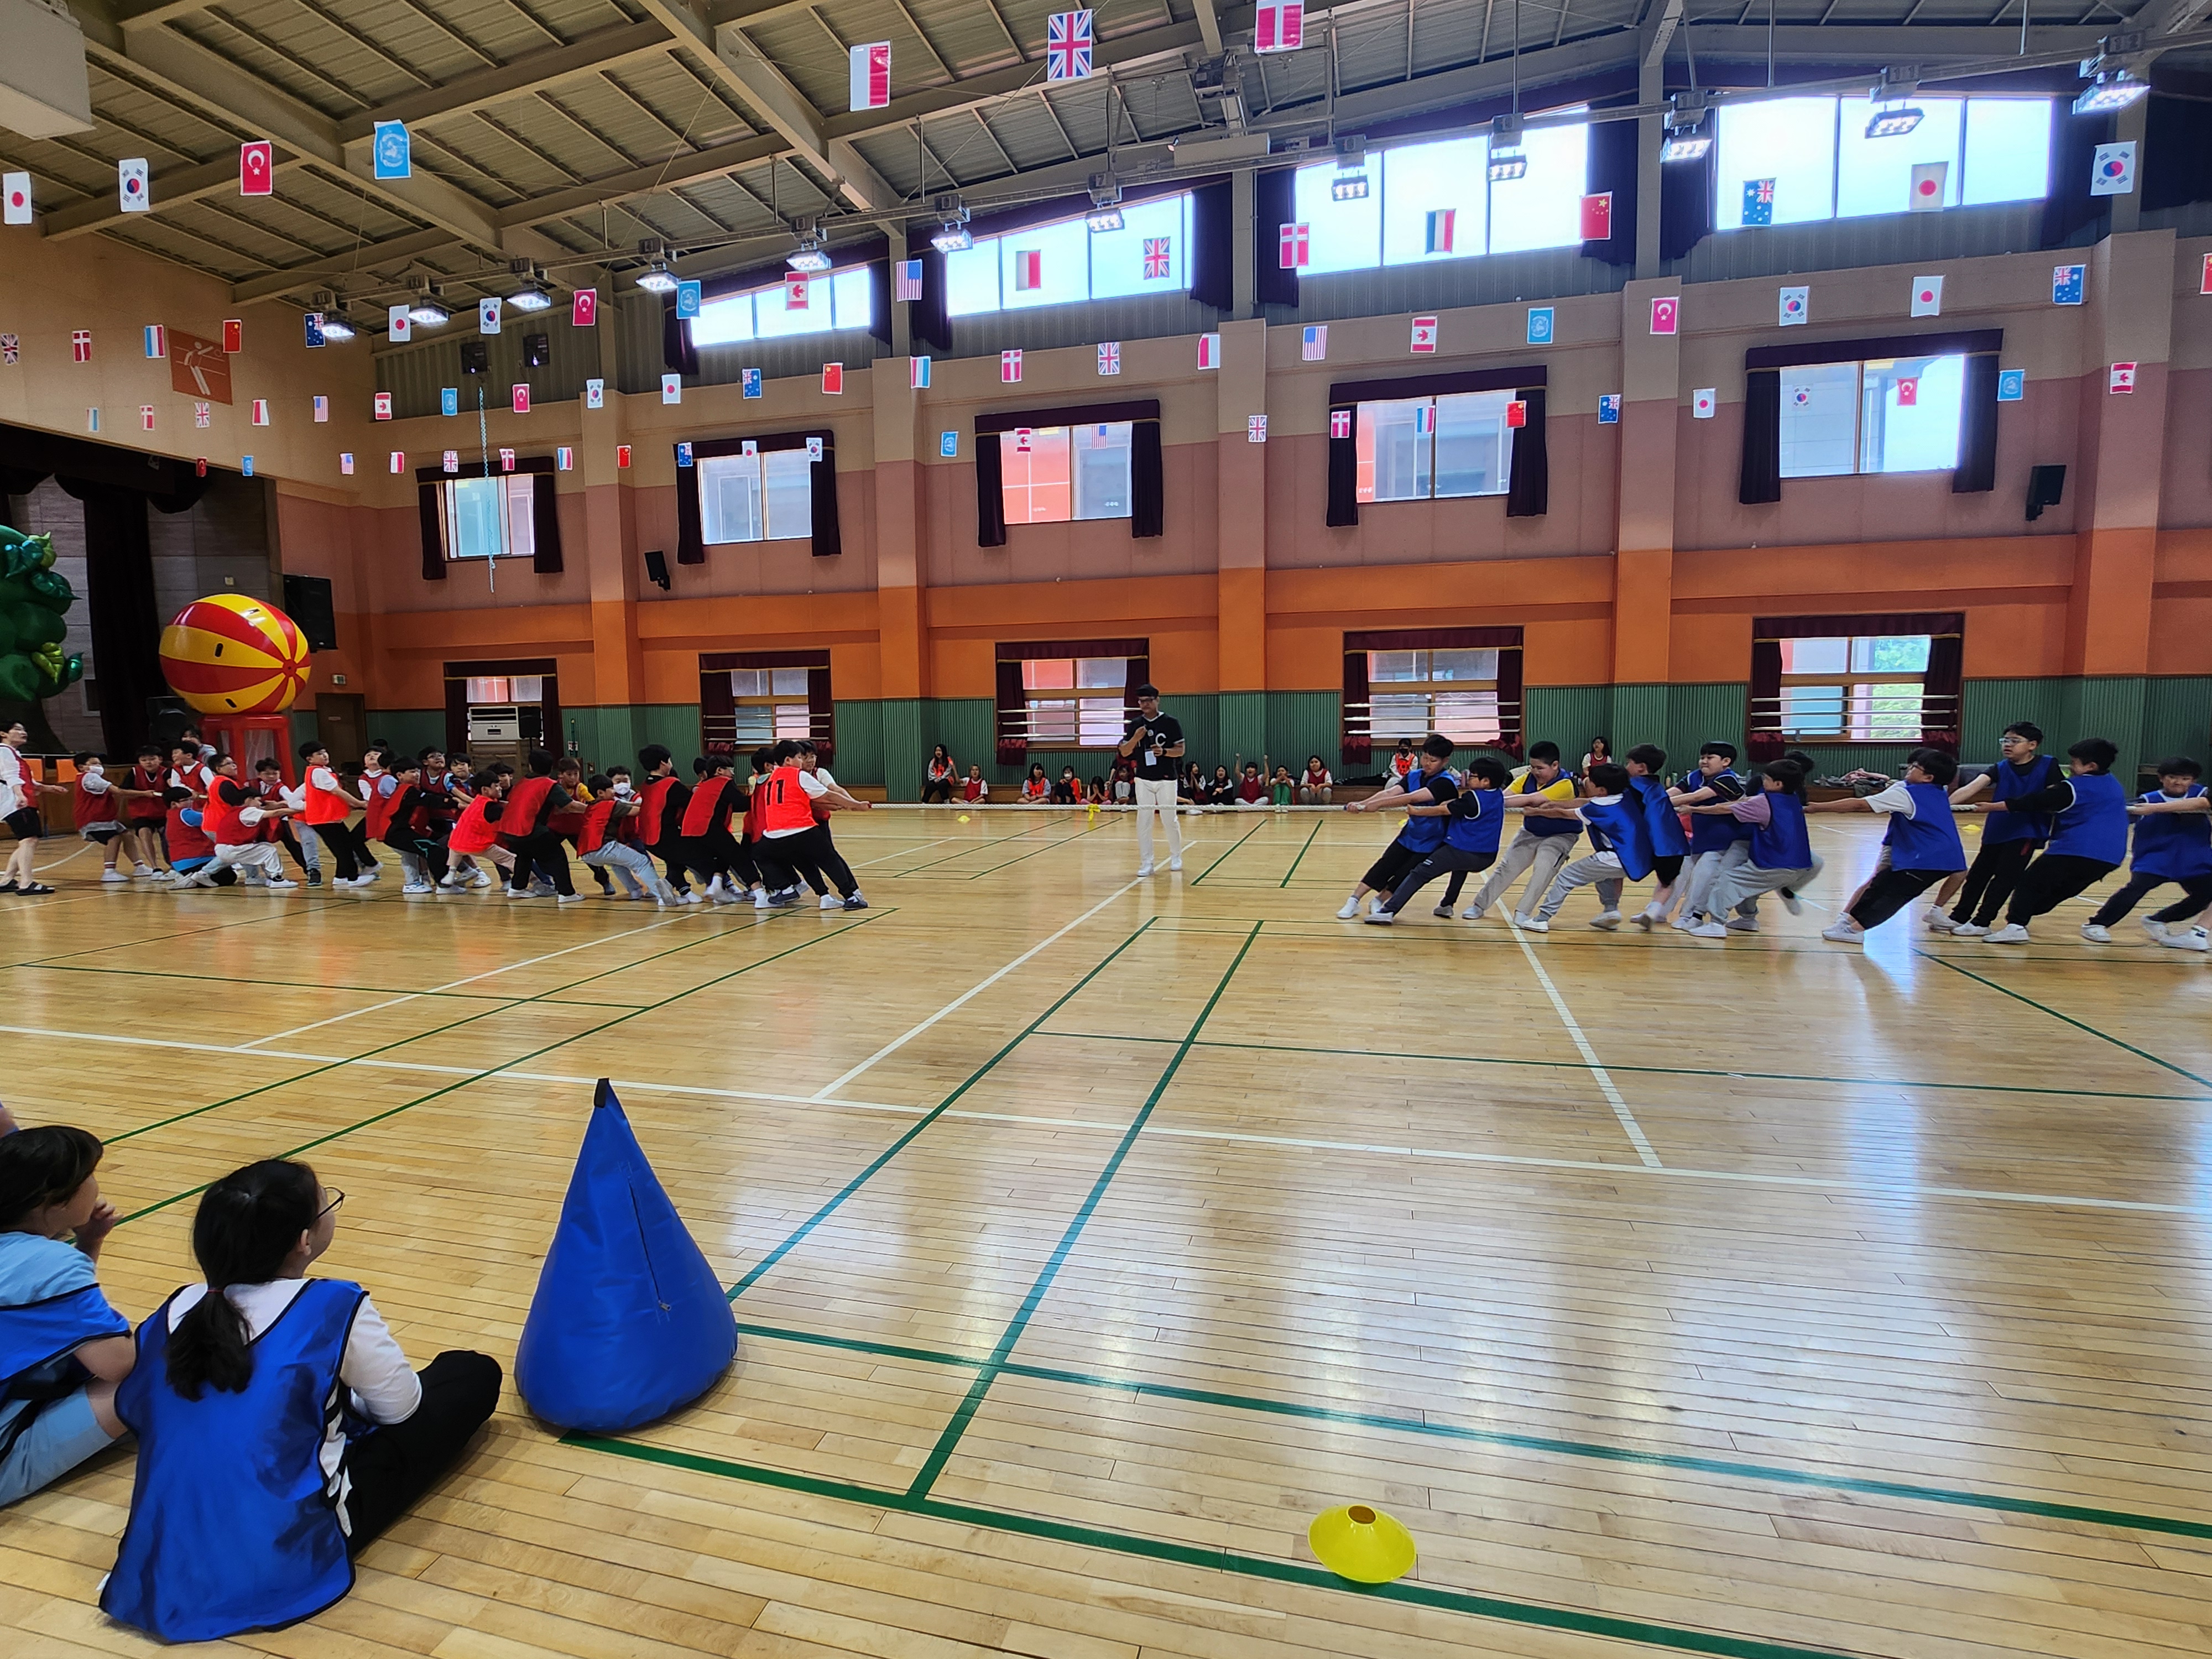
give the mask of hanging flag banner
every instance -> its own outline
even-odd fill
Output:
[[[307,349],[323,349],[326,343],[324,325],[324,313],[318,312],[303,313],[305,344]]]
[[[1093,72],[1094,34],[1092,9],[1084,9],[1048,15],[1046,48],[1047,82],[1066,82],[1088,78]]]
[[[2001,369],[1997,386],[1997,401],[2001,403],[2025,401],[2025,371],[2021,369]]]
[[[1000,375],[1002,383],[1019,383],[1023,377],[1024,354],[1020,349],[1003,349],[1000,355]]]
[[[692,468],[695,464],[694,447],[690,441],[679,441],[676,447],[676,464],[679,469]]]
[[[237,355],[243,352],[243,323],[241,319],[225,319],[222,327],[222,349],[226,354]]]
[[[477,306],[479,334],[489,336],[500,335],[502,328],[501,301],[498,297],[487,296],[479,300]]]
[[[677,283],[675,305],[676,315],[682,319],[696,319],[700,316],[702,301],[702,284],[699,280],[687,279]]]
[[[510,447],[502,447],[498,451],[503,472],[512,472],[515,470],[516,451]]]
[[[1509,401],[1506,406],[1506,426],[1510,428],[1522,428],[1527,425],[1528,404],[1527,400],[1516,398]]]
[[[343,476],[354,476],[356,465],[356,456],[350,452],[342,452],[339,458],[340,463],[340,471]]]
[[[1653,336],[1672,336],[1678,332],[1680,300],[1678,296],[1663,296],[1651,300],[1650,331]]]
[[[592,410],[604,408],[605,392],[605,380],[595,378],[587,380],[585,384],[585,407]]]
[[[1710,419],[1714,417],[1717,410],[1717,388],[1700,388],[1692,392],[1692,415],[1698,419]]]
[[[196,477],[204,477],[208,476],[209,464],[205,457],[195,458],[195,468]]]
[[[1267,416],[1264,413],[1248,416],[1248,442],[1255,444],[1263,444],[1267,441]]]
[[[1100,376],[1118,376],[1121,371],[1121,342],[1102,342],[1097,347],[1097,373]]]
[[[100,411],[97,407],[88,408],[88,421],[87,430],[90,433],[98,433],[100,428]]]
[[[1431,210],[1425,215],[1425,252],[1430,254],[1449,254],[1455,252],[1455,233],[1456,209]]]
[[[1171,275],[1170,237],[1146,238],[1142,244],[1143,259],[1142,276],[1144,280],[1166,279]]]
[[[143,328],[144,356],[149,359],[163,359],[169,356],[165,326],[159,325],[147,325]]]
[[[2106,197],[2130,194],[2135,191],[2136,144],[2130,141],[2096,145],[2094,151],[2089,191],[2091,197]]]
[[[72,361],[78,363],[90,362],[92,356],[92,335],[89,330],[74,330],[71,337]]]
[[[2206,254],[2203,260],[2200,282],[2200,295],[2212,295],[2212,254]]]
[[[1614,193],[1607,191],[1581,197],[1580,201],[1580,239],[1584,241],[1611,241],[1613,234],[1611,222]]]
[[[1912,211],[1941,211],[1944,206],[1948,161],[1915,163],[1911,167],[1907,206]]]
[[[197,428],[206,428],[211,426],[211,405],[205,402],[196,402],[194,405],[194,424]]]
[[[243,143],[240,147],[240,192],[241,196],[268,196],[273,194],[273,143],[266,139]]]
[[[1016,453],[1032,453],[1033,428],[1019,428],[1013,431]]]
[[[121,160],[117,163],[119,205],[121,210],[126,212],[143,212],[150,210],[149,163],[143,157]]]
[[[2113,394],[2132,393],[2136,389],[2137,363],[2130,362],[2112,363],[2109,373],[2109,392]]]
[[[1549,344],[1554,341],[1555,312],[1553,307],[1528,307],[1526,321],[1526,342],[1530,344]]]
[[[1618,424],[1621,419],[1622,394],[1601,394],[1598,403],[1598,420],[1601,424]]]
[[[571,447],[562,446],[556,448],[556,470],[562,471],[573,471],[574,466],[574,449]]]
[[[819,463],[824,459],[824,447],[823,439],[818,436],[810,436],[805,440],[806,452],[810,462]]]
[[[1422,401],[1416,405],[1414,414],[1414,430],[1417,436],[1433,436],[1437,428],[1436,408],[1433,399]]]
[[[1016,291],[1034,291],[1042,288],[1042,252],[1032,250],[1016,250],[1012,255]]]
[[[1416,316],[1412,319],[1410,350],[1415,354],[1433,355],[1437,350],[1439,324],[1438,317],[1431,316]]]
[[[789,273],[784,278],[784,292],[786,311],[810,309],[809,280],[804,273]]]
[[[387,311],[387,340],[392,343],[401,343],[411,340],[412,319],[409,307],[404,304],[390,306]]]
[[[826,395],[842,395],[843,389],[843,364],[840,362],[830,362],[823,364],[822,372],[821,390]]]
[[[741,370],[742,397],[748,399],[758,399],[763,396],[763,371],[757,368],[747,368]]]
[[[512,412],[520,415],[527,415],[531,410],[531,386],[526,383],[515,383],[511,386]]]
[[[1279,267],[1282,269],[1299,269],[1307,266],[1310,258],[1310,225],[1305,223],[1281,224],[1279,228]]]
[[[448,474],[457,474],[459,468],[459,453],[456,450],[448,449],[443,452],[441,464],[443,471]]]
[[[150,432],[155,430],[155,411],[154,405],[141,405],[140,410],[143,430]]]
[[[1776,181],[1773,178],[1743,181],[1741,221],[1744,226],[1768,226],[1773,222]]]
[[[255,465],[254,457],[249,454],[241,457],[240,468],[242,477],[250,477],[255,476]]]
[[[898,261],[895,267],[896,289],[895,298],[902,301],[917,301],[922,298],[923,262],[921,258]]]
[[[854,112],[882,108],[890,102],[891,42],[882,41],[854,46],[849,48],[849,109]]]
[[[266,426],[270,423],[269,400],[258,398],[251,401],[251,424],[257,426]]]
[[[1332,440],[1341,441],[1352,437],[1354,411],[1347,407],[1331,410],[1331,421],[1330,434]]]
[[[1939,274],[1915,276],[1912,281],[1909,307],[1910,315],[1916,318],[1939,316],[1942,312],[1944,276]]]
[[[374,418],[379,421],[388,421],[393,418],[393,404],[392,394],[387,392],[374,392],[373,404]]]
[[[1325,361],[1327,356],[1328,325],[1305,325],[1302,331],[1301,356],[1303,361],[1314,362]]]
[[[1896,381],[1898,401],[1899,407],[1917,407],[1917,401],[1918,377],[1907,377]]]
[[[957,430],[945,430],[940,433],[940,455],[945,458],[957,458],[958,452],[958,434]]]
[[[1218,370],[1220,365],[1222,352],[1222,336],[1218,332],[1204,332],[1198,337],[1197,355],[1197,368],[1201,370]]]
[[[750,439],[741,441],[740,455],[744,458],[751,458],[757,456],[758,452],[757,441]]]
[[[314,395],[313,398],[313,418],[315,422],[325,423],[328,422],[330,404],[328,397],[325,395]]]
[[[932,359],[927,356],[917,356],[909,359],[909,389],[927,389],[930,385]]]
[[[681,404],[682,397],[682,376],[676,373],[665,373],[661,378],[661,400],[664,404]]]
[[[411,143],[405,124],[396,121],[379,121],[374,125],[373,149],[375,178],[379,179],[403,179],[411,177]]]
[[[1261,0],[1255,15],[1255,50],[1260,52],[1290,52],[1303,48],[1303,0]]]
[[[20,363],[21,346],[20,336],[12,332],[0,333],[0,363],[8,366],[16,366]]]
[[[389,471],[395,476],[404,472],[405,465],[405,458],[404,451],[389,452]]]
[[[31,176],[27,171],[11,172],[0,175],[0,209],[4,209],[4,224],[27,225],[33,222]]]
[[[618,469],[629,469],[632,464],[632,447],[629,445],[617,445],[616,453]]]
[[[1778,292],[1778,326],[1804,325],[1808,320],[1809,287],[1805,286],[1783,287]]]
[[[2051,295],[2053,304],[2064,306],[2080,306],[2085,301],[2086,265],[2079,264],[2053,267]]]
[[[456,417],[459,412],[459,389],[454,387],[441,388],[440,395],[441,412],[444,417]]]

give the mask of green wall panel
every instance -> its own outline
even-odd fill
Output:
[[[1680,772],[1694,769],[1698,751],[1705,742],[1717,740],[1735,744],[1741,758],[1747,746],[1748,688],[1746,683],[1674,684],[1668,687],[1668,719],[1662,746],[1668,751],[1670,771]]]
[[[1255,691],[1221,692],[1216,695],[1218,760],[1237,773],[1245,761],[1259,762],[1267,751],[1267,693]]]
[[[1674,757],[1674,745],[1668,740],[1671,729],[1671,688],[1665,684],[1617,684],[1611,688],[1611,709],[1604,729],[1617,760],[1629,749],[1644,742],[1656,744]]]
[[[1612,726],[1613,686],[1531,686],[1525,688],[1524,743],[1548,741],[1557,744],[1563,761],[1570,766],[1578,765],[1592,736],[1603,735],[1620,746]]]
[[[2212,677],[2156,678],[2147,682],[2144,716],[2139,757],[2143,765],[2177,753],[2191,757],[2212,766]]]
[[[986,698],[923,700],[919,706],[921,732],[915,750],[922,757],[937,743],[945,744],[964,775],[969,765],[980,765],[985,778],[997,783],[1012,775],[1001,772],[995,761],[995,713],[994,701]],[[915,762],[915,776],[919,778],[919,761]]]
[[[1307,757],[1317,754],[1333,772],[1342,770],[1342,698],[1340,691],[1278,691],[1267,694],[1266,744],[1270,763],[1287,766],[1295,775],[1302,772]]]
[[[888,799],[895,801],[919,801],[926,756],[939,738],[925,734],[927,703],[917,698],[885,699],[879,704],[884,778]]]
[[[446,742],[446,716],[443,708],[433,709],[368,709],[365,715],[365,741],[385,741],[400,752],[411,755],[428,746],[443,747]],[[354,757],[337,757],[342,760]]]
[[[603,771],[613,764],[635,765],[637,753],[643,743],[639,708],[632,705],[567,708],[563,712],[564,741],[571,744],[589,770]]]
[[[1993,764],[2001,757],[2000,740],[2005,726],[2025,720],[2045,732],[2046,751],[2062,754],[2067,744],[2075,739],[2080,682],[2076,679],[2054,678],[1967,679],[1962,688],[1962,733],[1960,759],[1969,764]]]
[[[2062,753],[2069,743],[2081,737],[2101,736],[2112,739],[2121,752],[2113,774],[2132,785],[2142,754],[2148,684],[2142,677],[2099,677],[2081,678],[2076,729],[2045,748]]]
[[[835,703],[836,750],[833,769],[841,784],[855,787],[877,787],[885,784],[885,726],[884,705],[875,700],[840,700]]]

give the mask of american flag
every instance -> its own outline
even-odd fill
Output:
[[[1167,237],[1145,239],[1143,245],[1143,275],[1146,279],[1166,278],[1170,276],[1171,268],[1170,248],[1171,239]]]
[[[1102,376],[1118,376],[1121,372],[1121,345],[1119,342],[1100,343],[1097,347],[1097,374]]]
[[[76,362],[89,362],[92,354],[92,337],[90,330],[76,330],[72,331],[72,360]]]
[[[1094,450],[1102,450],[1109,447],[1110,433],[1109,425],[1098,424],[1092,427],[1090,435],[1089,447]]]
[[[1281,269],[1297,269],[1308,265],[1310,254],[1310,226],[1304,222],[1280,225],[1279,234],[1279,264]]]
[[[342,452],[340,455],[340,470],[343,476],[352,476],[355,471],[355,455],[349,452]]]
[[[1002,350],[1000,356],[1000,372],[1002,383],[1018,383],[1023,378],[1023,351],[1018,349]]]
[[[1305,325],[1303,331],[1301,354],[1303,361],[1325,361],[1327,353],[1328,325]]]
[[[329,400],[326,395],[315,395],[313,399],[313,420],[318,422],[327,422],[329,416]]]
[[[899,261],[896,270],[896,300],[903,301],[919,301],[922,298],[923,262],[920,259]]]
[[[1048,82],[1086,79],[1093,73],[1093,11],[1085,9],[1048,15],[1046,54]]]

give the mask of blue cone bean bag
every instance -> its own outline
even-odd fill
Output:
[[[729,1367],[738,1346],[734,1316],[720,1282],[648,1164],[608,1079],[602,1079],[562,1211],[519,1345],[515,1369],[520,1392],[535,1415],[562,1430],[613,1432],[655,1420],[701,1395]]]

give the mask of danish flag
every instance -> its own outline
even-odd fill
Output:
[[[1002,383],[1018,383],[1023,378],[1023,351],[1018,349],[1002,350],[1000,356],[1000,372]]]
[[[1333,440],[1347,440],[1352,435],[1353,411],[1348,408],[1332,409],[1330,434]]]
[[[1048,82],[1087,79],[1093,72],[1093,10],[1085,9],[1048,15],[1046,52]]]
[[[90,330],[76,330],[72,332],[72,361],[77,362],[89,362],[92,356],[92,337]]]
[[[1281,269],[1302,269],[1309,264],[1310,248],[1310,226],[1304,222],[1280,225],[1279,239],[1279,264]]]

